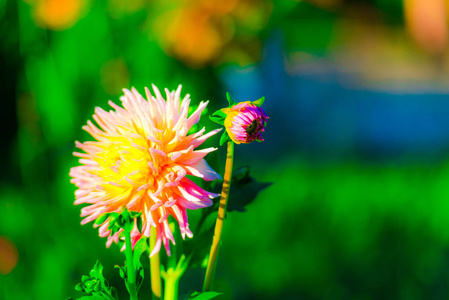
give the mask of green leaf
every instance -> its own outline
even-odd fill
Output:
[[[137,290],[139,290],[141,285],[142,285],[144,277],[144,270],[142,265],[140,261],[142,255],[148,248],[148,241],[147,243],[148,238],[144,237],[142,237],[136,244],[134,247],[133,254],[133,264],[135,272],[137,276],[136,277]]]
[[[235,211],[244,212],[247,205],[253,202],[256,198],[259,192],[263,190],[272,184],[267,182],[260,182],[251,176],[249,167],[243,167],[234,171],[233,174],[231,184],[231,189],[228,202],[227,210],[228,212]]]
[[[263,97],[259,99],[251,102],[253,104],[259,107],[264,103],[265,99],[265,97]]]
[[[83,297],[78,299],[118,299],[115,289],[111,288],[108,284],[102,273],[103,271],[103,267],[98,259],[97,261],[92,269],[89,273],[90,276],[82,275],[82,282],[77,284],[75,287],[75,290],[87,293],[90,296]]]
[[[116,300],[120,299],[118,297],[118,293],[116,288],[115,287],[111,287],[110,289],[112,298],[114,299],[118,299]]]
[[[222,135],[220,139],[220,146],[224,146],[223,145],[227,143],[225,142],[231,141],[231,139],[228,134],[226,130],[225,130]]]
[[[232,175],[232,179],[236,181],[237,182],[241,183],[241,182],[246,180],[249,176],[250,168],[247,166],[243,166],[245,167],[241,167],[235,170]]]
[[[136,269],[136,290],[139,291],[142,284],[143,284],[144,278],[144,271],[143,267],[139,261],[139,265]]]
[[[83,291],[84,288],[83,287],[82,283],[78,283],[77,285],[76,283],[75,290],[78,291]]]
[[[127,276],[126,271],[124,266],[115,265],[114,268],[120,269],[119,270],[119,274],[121,278],[126,280]]]
[[[228,99],[229,107],[231,107],[237,104],[237,103],[232,97],[228,91],[226,94],[227,101]]]
[[[98,279],[104,279],[103,274],[102,276],[103,268],[103,267],[99,260],[97,260],[93,268],[90,272],[89,274],[91,278],[92,277]]]
[[[220,125],[224,126],[224,120],[226,120],[220,117],[213,116],[209,116],[209,119],[214,122]]]
[[[146,237],[142,237],[135,245],[133,251],[133,262],[134,266],[137,266],[137,264],[140,264],[140,259],[142,255],[148,248],[147,238]]]
[[[193,300],[191,299],[200,300],[205,300],[212,299],[222,294],[222,293],[212,291],[206,292],[200,292],[194,291],[188,295],[188,300]]]
[[[215,112],[210,116],[209,115],[210,120],[212,120],[214,122],[224,126],[224,122],[226,118],[227,114],[225,114],[222,110],[218,110]]]

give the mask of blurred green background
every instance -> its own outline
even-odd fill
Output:
[[[184,93],[190,93],[194,103],[210,99],[209,112],[224,106],[226,90],[238,101],[254,100],[266,95],[265,110],[270,117],[264,142],[236,147],[236,167],[250,165],[254,176],[260,181],[273,182],[244,213],[230,212],[224,226],[224,238],[216,276],[216,290],[224,293],[222,299],[447,299],[449,295],[449,103],[448,17],[449,0],[317,0],[303,1],[281,0],[177,1],[121,0],[0,0],[1,171],[0,176],[0,299],[62,299],[81,296],[73,287],[98,259],[102,260],[109,283],[124,292],[125,288],[114,265],[123,263],[123,256],[115,245],[108,249],[91,225],[80,226],[80,208],[73,205],[75,188],[69,181],[68,170],[78,162],[72,155],[75,140],[85,141],[90,137],[80,129],[92,115],[95,105],[107,109],[107,99],[118,103],[122,88],[136,87],[139,91],[153,83],[162,88],[174,89],[182,83]],[[201,289],[205,269],[187,271],[180,284],[180,293]],[[149,299],[149,276],[140,292],[142,299]],[[203,116],[202,124],[211,130],[215,126]],[[199,212],[194,211],[188,214],[194,224]]]

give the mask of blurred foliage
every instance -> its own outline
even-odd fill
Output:
[[[330,55],[337,46],[334,39],[339,23],[357,16],[394,33],[399,28],[410,33],[410,39],[440,65],[447,52],[447,14],[437,8],[437,17],[419,15],[419,5],[431,5],[423,1],[377,0],[355,1],[333,0],[294,1],[290,0],[175,1],[7,0],[0,0],[0,68],[2,91],[0,115],[2,168],[0,174],[0,299],[58,299],[83,297],[72,289],[99,257],[105,266],[101,273],[120,291],[126,291],[118,270],[112,267],[124,259],[116,244],[106,250],[104,241],[91,226],[80,226],[80,208],[73,205],[75,188],[69,182],[68,170],[78,162],[72,155],[75,140],[86,140],[88,135],[80,129],[91,116],[96,105],[106,108],[108,98],[117,103],[122,88],[136,87],[139,91],[152,83],[174,90],[180,82],[196,104],[202,99],[210,99],[209,112],[221,108],[225,100],[226,82],[224,78],[229,66],[245,73],[263,60],[272,65],[256,75],[272,95],[266,102],[269,119],[267,131],[276,130],[266,142],[237,150],[236,168],[249,163],[238,159],[240,154],[255,160],[254,175],[260,182],[275,182],[273,186],[261,192],[256,201],[247,204],[245,213],[229,212],[224,228],[224,239],[218,265],[215,290],[223,293],[217,299],[446,299],[449,295],[449,235],[448,198],[449,164],[446,157],[427,165],[410,160],[405,162],[381,161],[374,163],[352,148],[343,161],[321,157],[310,160],[291,141],[300,135],[294,126],[298,121],[306,128],[308,120],[287,120],[302,98],[276,81],[292,82],[296,73],[286,65],[285,56],[308,53],[299,57]],[[180,284],[180,293],[186,295],[192,290],[201,290],[204,269],[195,268],[187,271]],[[366,28],[350,24],[351,38],[367,42],[363,52],[374,47]],[[279,35],[281,59],[276,61],[267,58],[266,40]],[[142,299],[149,297],[149,276],[145,276],[140,292]],[[188,217],[195,226],[201,218],[201,211],[191,211]],[[323,137],[301,135],[303,145],[310,139],[321,141]],[[241,81],[243,93],[256,87],[245,81]],[[216,126],[204,117],[200,125],[212,129]],[[222,169],[217,155],[211,165],[218,170]],[[276,68],[287,69],[290,77],[282,77]],[[351,63],[357,67],[363,62],[355,55]],[[303,106],[306,116],[318,108]],[[142,266],[148,268],[148,257],[142,254]],[[326,118],[329,114],[325,107],[317,118]],[[216,139],[206,143],[205,148],[219,143]],[[396,44],[395,34],[385,44]],[[211,234],[199,231],[197,238]],[[447,1],[439,2],[447,11]],[[210,227],[212,218],[203,221]]]

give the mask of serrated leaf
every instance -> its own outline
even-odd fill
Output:
[[[237,104],[237,103],[232,97],[228,91],[226,94],[227,101],[228,99],[229,107],[231,107]]]
[[[263,97],[259,99],[251,102],[253,104],[259,107],[264,103],[265,99],[265,97]]]
[[[192,292],[189,296],[188,294],[188,300],[205,300],[212,299],[222,294],[222,293],[212,291],[206,292],[200,292],[194,291],[196,292]]]
[[[231,139],[228,134],[227,131],[224,131],[220,139],[220,146],[224,145],[226,142],[231,141]]]

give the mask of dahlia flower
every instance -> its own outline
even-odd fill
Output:
[[[191,175],[209,181],[221,178],[207,163],[203,157],[217,148],[195,149],[220,130],[215,130],[205,134],[204,128],[195,133],[187,135],[190,128],[199,121],[201,113],[209,102],[201,102],[196,110],[188,117],[190,99],[188,94],[180,102],[181,86],[175,91],[169,92],[166,88],[166,101],[158,90],[153,84],[154,97],[146,87],[147,101],[134,88],[130,91],[125,89],[121,99],[123,108],[109,101],[109,105],[115,110],[107,112],[97,107],[93,116],[99,128],[90,121],[83,128],[97,141],[76,142],[76,146],[86,153],[73,152],[80,160],[81,166],[73,167],[70,172],[71,180],[77,187],[75,205],[84,203],[89,205],[81,209],[82,225],[95,220],[102,214],[108,212],[120,212],[122,206],[126,206],[131,211],[141,212],[142,229],[139,233],[136,222],[131,232],[132,246],[143,236],[150,236],[151,227],[155,227],[157,242],[150,255],[159,252],[162,242],[170,256],[169,241],[176,244],[167,219],[170,214],[178,223],[183,238],[192,236],[187,218],[187,209],[196,209],[210,206],[214,197],[219,196],[201,188],[185,175]],[[108,229],[109,218],[99,225],[99,236],[107,238],[107,248],[114,242],[118,244],[120,231],[114,234]]]

